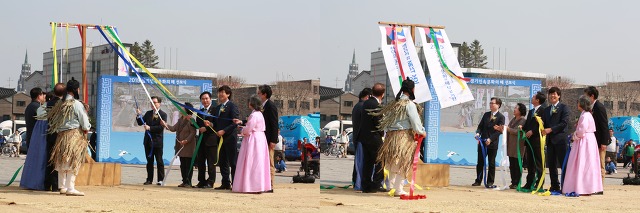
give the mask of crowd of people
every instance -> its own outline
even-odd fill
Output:
[[[147,175],[144,185],[154,184],[154,164],[157,171],[156,184],[160,186],[165,179],[163,157],[163,138],[165,130],[176,132],[175,151],[181,162],[180,167],[182,182],[179,187],[213,188],[216,178],[216,167],[220,168],[222,179],[216,190],[230,190],[241,193],[272,193],[274,176],[277,164],[278,171],[285,171],[283,139],[278,130],[278,113],[275,105],[270,99],[272,92],[271,87],[267,85],[260,86],[258,92],[239,106],[231,101],[232,89],[225,85],[218,87],[217,94],[219,104],[215,107],[211,103],[212,94],[207,91],[200,94],[201,110],[194,109],[192,103],[184,103],[186,113],[172,126],[166,122],[167,114],[160,109],[162,98],[155,96],[151,97],[151,109],[143,114],[140,109],[136,109],[136,123],[145,129],[143,144],[147,161]],[[29,151],[25,163],[20,187],[33,190],[57,191],[66,195],[81,196],[85,194],[75,189],[75,180],[81,166],[89,157],[88,146],[95,160],[95,133],[88,139],[87,134],[92,127],[89,122],[87,105],[78,100],[79,82],[73,79],[65,84],[56,84],[52,93],[46,95],[40,87],[30,90],[32,101],[25,110],[27,129],[26,139]],[[248,107],[252,112],[246,119],[240,119],[239,107]],[[192,185],[193,168],[192,160],[198,169],[197,184]],[[243,134],[242,145],[237,153],[237,133]],[[202,139],[200,147],[196,148],[197,139],[200,134]]]
[[[503,115],[498,111],[502,104],[501,99],[496,97],[491,98],[490,109],[483,117],[478,126],[476,136],[478,143],[478,154],[477,177],[471,186],[480,186],[484,178],[486,187],[491,188],[495,187],[494,183],[495,171],[495,161],[498,144],[498,137],[506,129],[507,135],[507,154],[510,162],[511,182],[509,188],[527,192],[536,191],[543,191],[544,180],[542,171],[545,167],[549,168],[549,175],[551,184],[547,191],[573,196],[600,195],[604,193],[603,188],[604,178],[607,171],[616,172],[615,165],[609,164],[611,157],[605,158],[608,154],[615,156],[617,143],[612,130],[608,128],[608,121],[605,106],[598,100],[599,92],[595,87],[590,86],[584,89],[584,95],[580,96],[577,103],[561,103],[561,90],[556,87],[550,87],[546,95],[539,91],[532,97],[531,102],[534,108],[528,111],[523,103],[517,103],[514,107],[513,117],[506,126]],[[581,112],[574,132],[569,132],[569,113],[573,108]],[[520,166],[523,162],[527,164],[522,166],[528,169],[528,173],[524,185],[520,187],[522,175]],[[549,106],[545,108],[541,107],[547,100]],[[486,178],[481,177],[482,172],[487,172]],[[488,169],[484,169],[484,163],[488,163]],[[557,172],[560,168],[562,173]]]

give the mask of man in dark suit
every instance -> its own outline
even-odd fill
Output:
[[[522,128],[525,132],[525,136],[528,138],[529,144],[524,144],[531,147],[526,148],[526,153],[527,159],[526,163],[528,174],[526,178],[526,184],[522,187],[525,189],[530,189],[532,185],[537,188],[536,176],[541,178],[543,167],[542,169],[541,153],[540,136],[539,129],[540,125],[535,117],[538,116],[542,117],[545,109],[540,106],[545,103],[546,99],[545,94],[541,92],[537,92],[532,98],[531,103],[533,104],[533,108],[528,112],[526,122]]]
[[[354,165],[352,175],[352,181],[354,184],[354,189],[361,190],[361,181],[358,177],[358,172],[362,172],[362,147],[359,141],[356,140],[361,133],[360,129],[361,123],[361,116],[363,109],[363,103],[368,100],[372,92],[371,88],[364,88],[359,94],[359,101],[352,110],[352,120],[353,128],[352,139],[354,142],[355,150]]]
[[[199,127],[199,132],[202,136],[202,140],[196,157],[196,164],[198,168],[198,184],[194,187],[203,188],[212,188],[216,178],[216,167],[215,162],[217,154],[218,138],[211,127],[206,127],[203,119],[212,122],[213,118],[202,114],[198,114],[196,121]],[[202,107],[200,111],[206,112],[210,115],[214,115],[215,109],[211,104],[211,94],[208,90],[200,94],[200,98]],[[208,178],[205,178],[206,174],[208,174]]]
[[[545,130],[541,133],[546,136],[546,146],[547,144],[546,154],[547,164],[549,169],[551,184],[549,191],[561,191],[560,185],[560,181],[558,178],[558,170],[561,166],[565,156],[567,147],[567,131],[569,112],[568,107],[560,102],[561,90],[556,87],[551,87],[548,91],[548,98],[550,105],[545,111],[544,115],[542,118]]]
[[[385,86],[380,83],[376,83],[372,89],[372,94],[373,96],[363,103],[363,109],[360,115],[360,121],[359,134],[355,140],[361,142],[363,153],[363,167],[362,174],[360,174],[361,180],[361,188],[364,193],[373,193],[383,191],[382,187],[383,175],[383,169],[380,164],[376,162],[379,149],[383,143],[382,138],[384,132],[376,129],[380,122],[380,116],[373,116],[369,114],[372,111],[379,110],[385,91]]]
[[[45,171],[45,189],[51,188],[51,191],[59,192],[59,186],[64,186],[64,180],[63,173],[57,174],[59,173],[55,170],[55,166],[51,164],[47,164]],[[52,109],[58,101],[62,99],[67,93],[65,83],[59,83],[54,86],[54,96],[46,104],[47,110]],[[45,159],[50,159],[52,150],[55,145],[55,142],[57,138],[57,133],[47,133],[46,139],[47,141],[46,148],[47,146],[47,158]]]
[[[30,139],[36,122],[37,109],[42,105],[40,104],[45,103],[46,92],[45,94],[40,87],[35,87],[30,90],[31,103],[26,107],[24,113],[25,117],[26,129],[26,136],[25,140],[28,148],[30,143]]]
[[[220,168],[220,172],[222,177],[222,185],[219,187],[213,188],[219,190],[230,190],[234,179],[236,166],[237,138],[237,125],[232,119],[240,119],[239,111],[235,104],[228,100],[232,97],[232,92],[229,86],[224,85],[218,88],[218,100],[220,104],[215,108],[213,122],[213,126],[216,131],[218,131],[216,137],[223,137],[224,141],[222,145],[218,164]]]
[[[266,85],[261,85],[263,86],[259,86],[257,95],[259,96],[262,102],[262,113],[264,117],[265,127],[265,133],[268,144],[270,160],[270,167],[271,183],[272,189],[268,192],[273,192],[273,184],[275,177],[274,149],[276,144],[278,143],[278,113],[277,109],[275,105],[270,99],[272,94],[272,90],[270,86]]]
[[[502,103],[501,98],[493,97],[490,102],[490,111],[484,114],[480,122],[476,131],[476,137],[482,138],[487,151],[488,161],[487,186],[493,186],[495,175],[495,160],[497,153],[499,141],[499,136],[503,133],[499,130],[505,123],[505,117],[498,111]],[[485,160],[480,142],[477,144],[478,157],[476,169],[477,177],[472,185],[473,186],[481,186],[482,175],[484,168]]]
[[[147,178],[144,185],[151,185],[153,180],[154,157],[157,165],[157,175],[158,173],[157,185],[161,185],[164,178],[164,164],[162,156],[163,156],[163,133],[165,128],[161,124],[161,120],[166,120],[167,116],[160,108],[162,100],[156,96],[152,96],[150,100],[154,101],[151,104],[152,110],[147,111],[144,116],[140,117],[141,113],[140,109],[136,109],[138,115],[136,118],[137,124],[143,126],[145,130],[144,139],[145,156],[147,161],[146,170],[147,168]]]
[[[608,129],[608,118],[607,114],[606,109],[602,103],[597,100],[599,95],[597,88],[593,86],[590,86],[584,89],[585,95],[589,97],[591,101],[592,105],[592,113],[594,120],[596,130],[595,134],[599,149],[601,168],[601,172],[602,180],[604,181],[606,171],[605,170],[605,162],[606,150],[607,146],[611,143],[611,138]],[[602,194],[601,192],[596,194]]]

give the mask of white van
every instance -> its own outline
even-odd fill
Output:
[[[347,131],[347,134],[349,134],[353,131],[352,128],[352,121],[348,120],[334,120],[325,125],[322,129],[321,134],[321,148],[323,151],[327,144],[326,139],[330,135],[335,141],[339,135],[340,137],[342,130]]]

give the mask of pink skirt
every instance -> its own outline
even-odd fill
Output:
[[[579,141],[574,141],[566,166],[566,176],[564,179],[564,184],[562,190],[563,193],[569,193],[574,192],[581,195],[586,194],[591,194],[603,191],[603,183],[601,174],[600,157],[598,146],[594,133],[586,133],[584,137]]]
[[[248,193],[263,192],[271,190],[270,163],[269,152],[266,137],[264,132],[253,132],[248,136],[243,139],[240,151],[238,155],[234,180],[232,190],[233,192]]]

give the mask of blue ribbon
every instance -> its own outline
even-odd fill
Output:
[[[488,186],[487,183],[487,166],[488,162],[487,149],[484,144],[484,143],[486,140],[487,139],[482,139],[478,137],[476,137],[476,140],[478,140],[480,145],[481,145],[481,149],[483,157],[484,162],[483,173],[477,176],[478,180],[483,174],[484,178],[484,182],[485,188],[495,188],[495,186]]]
[[[567,138],[567,148],[563,162],[562,166],[561,187],[562,189],[563,187],[566,171],[566,166],[571,149],[570,142],[571,144],[571,136],[570,134]]]

